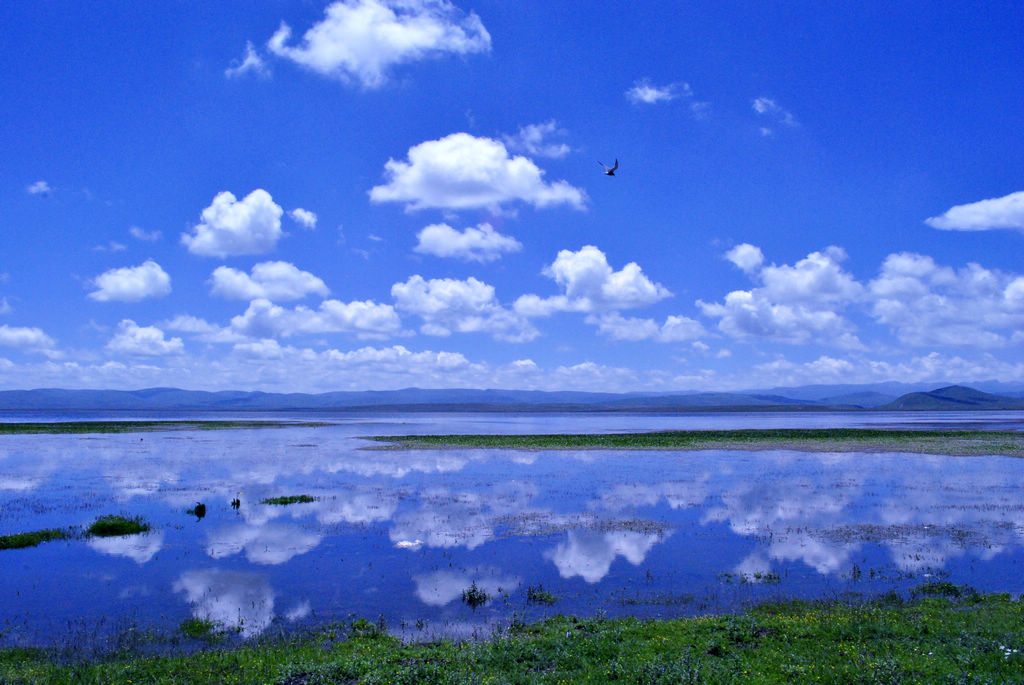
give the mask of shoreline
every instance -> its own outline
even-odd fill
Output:
[[[844,682],[1008,682],[1017,678],[1024,667],[1024,603],[1005,594],[978,594],[968,587],[932,582],[911,590],[909,601],[893,594],[862,602],[833,601],[764,603],[737,615],[709,615],[682,619],[588,618],[554,615],[531,624],[514,623],[483,641],[405,643],[365,619],[318,627],[300,636],[257,639],[235,646],[222,646],[216,632],[194,635],[201,651],[160,656],[146,655],[145,636],[135,636],[135,643],[107,656],[70,658],[57,652],[30,648],[0,648],[0,683],[211,683],[216,682],[297,684],[339,682],[477,683],[482,682],[739,682],[762,683]]]

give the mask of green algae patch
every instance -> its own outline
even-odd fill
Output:
[[[602,434],[476,435],[433,435],[369,436],[364,439],[384,444],[382,449],[473,449],[570,450],[707,450],[711,449],[756,450],[784,450],[830,452],[900,452],[959,456],[982,455],[1024,456],[1024,433],[1009,431],[961,430],[904,430],[835,428],[831,429],[761,429],[670,431]]]

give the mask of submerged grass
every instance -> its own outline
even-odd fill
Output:
[[[65,422],[0,422],[0,435],[9,434],[60,434],[149,432],[177,430],[211,430],[294,427],[319,427],[331,424],[320,422],[247,421],[246,421],[173,421],[87,421]]]
[[[821,451],[840,452],[873,452],[892,451],[960,456],[975,455],[997,455],[1024,456],[1024,433],[1009,431],[959,430],[899,430],[881,429],[827,428],[823,429],[757,429],[670,431],[604,434],[478,435],[432,435],[370,436],[365,439],[388,444],[384,449],[443,449],[494,448],[536,450],[580,450],[585,449],[630,450],[701,450],[712,449]]]
[[[68,529],[46,529],[42,530],[0,536],[0,550],[11,549],[18,549],[36,546],[44,542],[72,537],[72,531]]]
[[[1004,595],[964,594],[963,598],[927,597],[908,603],[892,598],[858,605],[798,602],[763,605],[741,616],[707,616],[678,620],[582,619],[560,616],[529,625],[517,624],[489,641],[405,644],[365,621],[326,628],[314,634],[231,648],[220,647],[186,656],[155,657],[120,655],[95,663],[57,663],[40,650],[0,649],[0,683],[275,683],[282,685],[325,683],[565,683],[569,682],[684,683],[714,682],[781,683],[1019,682],[1024,668],[1024,615],[1021,602]]]
[[[261,500],[261,504],[282,505],[288,505],[298,503],[310,503],[315,501],[315,497],[305,494],[300,495],[280,496]]]

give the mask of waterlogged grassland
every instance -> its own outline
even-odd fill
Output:
[[[371,436],[366,439],[387,444],[384,449],[455,449],[480,448],[535,450],[579,450],[592,449],[615,450],[782,450],[834,452],[899,452],[958,456],[989,455],[1024,456],[1024,433],[1009,431],[957,430],[906,430],[831,428],[827,429],[761,429],[672,431],[602,434],[482,435],[431,435]]]
[[[716,682],[765,683],[1019,682],[1024,669],[1024,613],[1021,602],[1006,595],[981,596],[959,591],[962,597],[926,597],[907,603],[893,597],[861,605],[801,602],[761,606],[741,616],[715,616],[657,621],[631,619],[580,619],[558,616],[530,625],[514,624],[485,642],[441,642],[404,644],[365,620],[325,628],[313,634],[233,648],[214,648],[187,656],[146,657],[123,653],[98,662],[64,662],[41,650],[0,649],[0,683],[273,683],[289,685],[321,683],[683,683]]]
[[[331,424],[320,422],[302,422],[298,423],[279,421],[212,421],[200,420],[194,421],[174,420],[172,421],[87,421],[65,422],[24,422],[0,423],[0,435],[19,434],[78,434],[101,433],[126,433],[183,430],[216,430],[239,429],[295,427],[319,427]]]

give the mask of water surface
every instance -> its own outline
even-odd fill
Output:
[[[421,433],[539,433],[769,427],[891,426],[1021,428],[1024,414],[1016,412],[949,414],[852,414],[552,415],[448,414],[285,416],[338,422],[330,426],[125,434],[0,436],[0,535],[52,527],[81,526],[108,512],[144,516],[154,529],[139,536],[50,542],[35,548],[0,551],[0,644],[47,644],[101,640],[130,627],[172,634],[189,617],[209,618],[245,638],[356,616],[386,623],[392,632],[414,640],[438,635],[485,636],[511,622],[550,614],[672,616],[739,610],[762,599],[818,598],[903,592],[930,579],[969,584],[983,591],[1024,592],[1024,460],[1000,457],[955,457],[890,454],[711,451],[692,452],[455,450],[373,451],[358,436]],[[315,502],[280,506],[259,503],[267,497],[310,494]],[[474,584],[492,598],[475,609],[462,602],[463,591]],[[542,589],[558,599],[553,605],[528,601],[528,588]],[[185,512],[199,501],[208,507],[202,520]]]

